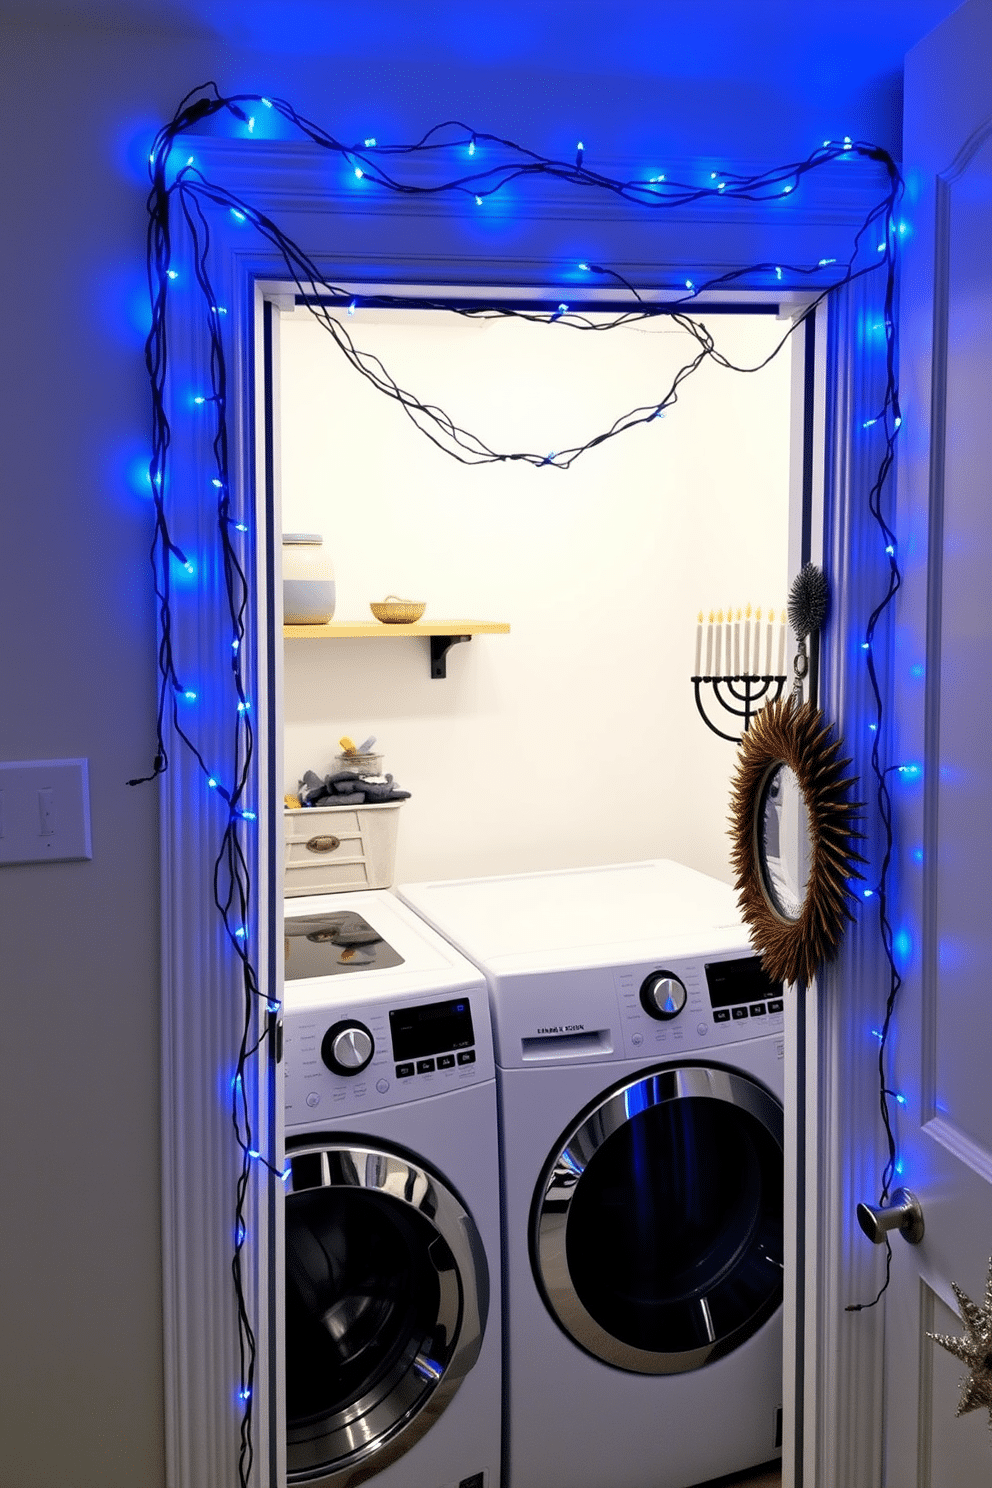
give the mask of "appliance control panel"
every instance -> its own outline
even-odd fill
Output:
[[[451,994],[413,998],[394,1003],[361,1004],[343,1011],[339,1006],[300,1010],[286,1007],[283,1032],[285,1121],[287,1129],[404,1103],[493,1078],[494,1068],[487,1000],[484,988],[474,988]]]
[[[625,1052],[629,1057],[716,1047],[782,1030],[784,1021],[783,985],[769,980],[758,957],[734,952],[723,956],[680,958],[655,964],[618,967],[615,973]]]

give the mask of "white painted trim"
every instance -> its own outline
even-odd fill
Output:
[[[786,1001],[785,1032],[786,1081],[785,1202],[786,1249],[785,1254],[783,1424],[782,1488],[800,1488],[804,1481],[812,1483],[815,1475],[806,1465],[805,1400],[816,1395],[815,1277],[810,1267],[811,1237],[815,1237],[818,1207],[815,1179],[817,1172],[817,1144],[808,1140],[808,1124],[818,1110],[818,1010],[815,990],[800,984],[789,989]],[[789,571],[795,575],[807,560],[823,565],[824,451],[828,309],[821,303],[810,326],[803,329],[803,350],[793,358],[792,427],[805,430],[805,440],[794,439],[791,453]]]
[[[274,367],[279,365],[280,296],[254,281],[255,356],[252,376],[255,410],[255,493],[256,531],[267,535],[264,551],[256,548],[259,595],[259,637],[273,637],[269,663],[258,665],[259,714],[267,720],[264,735],[260,727],[259,760],[268,769],[268,790],[258,792],[267,799],[270,809],[260,815],[259,852],[267,857],[269,873],[259,879],[266,884],[265,901],[259,901],[259,919],[268,919],[268,959],[274,995],[283,984],[284,942],[281,923],[284,841],[282,830],[283,733],[281,712],[283,691],[283,601],[279,561],[282,524],[278,431],[280,426],[278,378],[267,389],[264,381],[266,305],[269,309],[269,356]],[[259,1447],[264,1449],[268,1472],[259,1474],[259,1482],[282,1484],[285,1480],[285,1405],[283,1392],[272,1387],[284,1351],[284,1292],[269,1279],[282,1274],[284,1237],[280,1182],[272,1178],[269,1194],[275,1202],[265,1207],[265,1244],[256,1249],[254,1309],[265,1324],[259,1328],[259,1356],[267,1361],[268,1370],[260,1384]],[[283,1071],[281,1063],[273,1069],[269,1145],[274,1166],[281,1170],[284,1162]],[[271,395],[270,427],[266,427],[265,394]],[[267,478],[266,459],[271,463],[271,479]],[[263,1214],[260,1205],[258,1220],[260,1230]]]
[[[465,230],[469,208],[329,191],[325,157],[311,147],[204,139],[190,142],[204,175],[223,181],[269,215],[321,265],[321,272],[357,282],[560,287],[581,223],[590,261],[607,263],[645,288],[662,288],[689,264],[698,274],[760,261],[805,265],[827,256],[846,258],[851,234],[885,186],[880,168],[854,161],[815,174],[790,203],[719,210],[710,201],[670,214],[645,212],[600,193],[576,205],[573,187],[545,181],[530,197],[519,196],[520,228],[511,245],[495,237],[488,249]],[[218,1072],[229,1066],[240,1030],[236,981],[211,902],[209,879],[214,829],[199,777],[176,748],[163,789],[162,846],[163,980],[163,1226],[166,1344],[168,1479],[170,1488],[236,1483],[237,1412],[230,1397],[236,1365],[230,1273],[233,1188],[229,1118],[218,1091]],[[822,1162],[821,1198],[820,1244],[807,1295],[806,1357],[822,1363],[827,1347],[842,1351],[843,1366],[808,1375],[802,1399],[807,1488],[860,1488],[876,1480],[861,1470],[877,1456],[874,1323],[855,1332],[837,1311],[866,1276],[864,1251],[852,1247],[841,1217],[870,1175],[862,1169],[864,1124],[852,1125],[863,1106],[855,1031],[872,976],[870,942],[859,928],[820,989],[826,1016],[822,1052],[815,1046],[815,1020],[805,1032],[806,1071],[826,1104],[819,1124],[807,1132],[806,1161]],[[829,383],[846,411],[833,422],[826,491],[831,515],[835,635],[865,614],[867,549],[862,512],[867,485],[850,416],[865,400],[858,383],[856,317],[866,291],[849,290],[831,318],[833,360]],[[268,244],[214,212],[212,278],[227,302],[234,469],[260,515],[254,454],[253,351],[257,351],[257,285],[285,277]],[[267,1182],[254,1193],[248,1228],[255,1238],[249,1304],[261,1341],[256,1389],[256,1482],[277,1488],[273,1323],[278,1241],[275,1185]],[[253,573],[257,603],[245,658],[259,697],[278,692],[278,668],[266,664],[264,574],[271,555],[260,552]],[[859,716],[859,692],[838,644],[828,648],[823,700],[839,721]],[[265,907],[279,891],[263,830],[254,841],[252,875],[257,891],[249,933],[267,958]],[[278,820],[277,771],[262,770],[267,751],[278,750],[278,729],[267,736],[260,707],[257,799],[270,823]],[[216,618],[202,612],[184,616],[183,638],[207,667],[217,654]],[[176,366],[193,354],[198,326],[174,296],[178,326],[173,345]],[[213,516],[190,495],[183,519],[204,538]],[[180,452],[174,458],[188,461],[188,491],[202,490],[202,451]],[[766,299],[785,303],[810,286],[789,275]],[[253,1092],[256,1120],[266,1120],[266,1090]],[[854,1432],[840,1447],[828,1449],[829,1432]],[[855,970],[871,971],[852,990]],[[855,1469],[841,1474],[841,1457]]]
[[[163,1224],[167,1482],[170,1488],[201,1488],[204,1483],[236,1484],[240,1411],[236,1315],[231,1274],[239,1154],[231,1133],[231,1085],[242,1028],[244,995],[241,973],[213,903],[213,866],[226,816],[224,804],[206,788],[202,773],[176,737],[168,739],[170,764],[162,784],[162,1064]],[[190,431],[189,380],[195,371],[201,385],[207,364],[202,322],[187,297],[170,321],[171,407],[170,520],[186,551],[197,556],[199,589],[174,590],[173,634],[179,668],[198,679],[197,736],[206,759],[226,762],[230,752],[234,696],[230,683],[230,627],[216,550],[216,512],[213,505],[208,440]],[[241,491],[245,513],[254,511],[254,428],[252,339],[243,330],[254,325],[254,287],[222,232],[216,232],[211,263],[212,286],[233,327],[229,371],[230,469],[232,489]],[[258,1347],[259,1371],[253,1398],[255,1462],[264,1463],[269,1450],[269,1215],[274,1206],[275,1180],[258,1164],[244,1214],[249,1241],[243,1254],[244,1286]],[[272,894],[267,845],[272,814],[263,803],[264,776],[257,771],[246,802],[259,812],[258,830],[244,829],[254,895],[247,936],[264,990],[272,950],[265,908]],[[264,761],[273,739],[266,722],[268,685],[253,633],[241,656],[256,729],[256,763]],[[263,1066],[261,1081],[246,1083],[253,1130],[263,1140],[270,1122],[269,1070]],[[244,560],[258,626],[267,624],[263,547],[257,569],[253,544],[246,540]]]
[[[884,1009],[887,975],[874,900],[863,902],[834,962],[821,970],[807,1048],[811,1081],[807,1134],[809,1171],[818,1171],[818,1181],[808,1197],[807,1382],[804,1417],[804,1482],[807,1488],[877,1488],[881,1472],[883,1309],[846,1313],[847,1305],[872,1300],[881,1284],[880,1255],[857,1228],[854,1211],[859,1200],[876,1201],[884,1157],[878,1111],[877,1047],[870,1036]],[[868,802],[866,855],[877,875],[881,856],[869,763],[871,736],[866,726],[874,711],[859,647],[868,616],[886,590],[889,564],[866,502],[882,454],[881,434],[862,429],[866,420],[875,417],[884,396],[884,359],[863,357],[864,327],[882,319],[882,278],[874,275],[840,290],[830,301],[827,382],[829,390],[826,436],[824,568],[831,588],[831,609],[822,647],[820,706],[839,731],[861,781],[861,798]],[[873,651],[883,687],[888,674],[889,626],[878,627]],[[885,505],[891,511],[894,496],[890,484]]]

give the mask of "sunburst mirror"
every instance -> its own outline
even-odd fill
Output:
[[[853,918],[849,905],[851,880],[862,878],[855,865],[864,861],[852,844],[863,836],[855,827],[862,803],[848,799],[858,777],[847,774],[850,758],[840,758],[841,742],[815,706],[791,698],[770,703],[760,712],[741,742],[731,795],[732,862],[739,905],[767,974],[775,981],[811,980],[818,966],[835,955],[847,922]]]

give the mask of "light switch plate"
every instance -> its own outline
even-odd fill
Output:
[[[88,762],[85,758],[47,761],[0,762],[0,864],[91,859]]]

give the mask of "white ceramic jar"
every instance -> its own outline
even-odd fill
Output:
[[[321,535],[312,533],[283,533],[282,541],[284,623],[304,625],[327,624],[335,612],[336,589],[333,565],[323,550]]]

